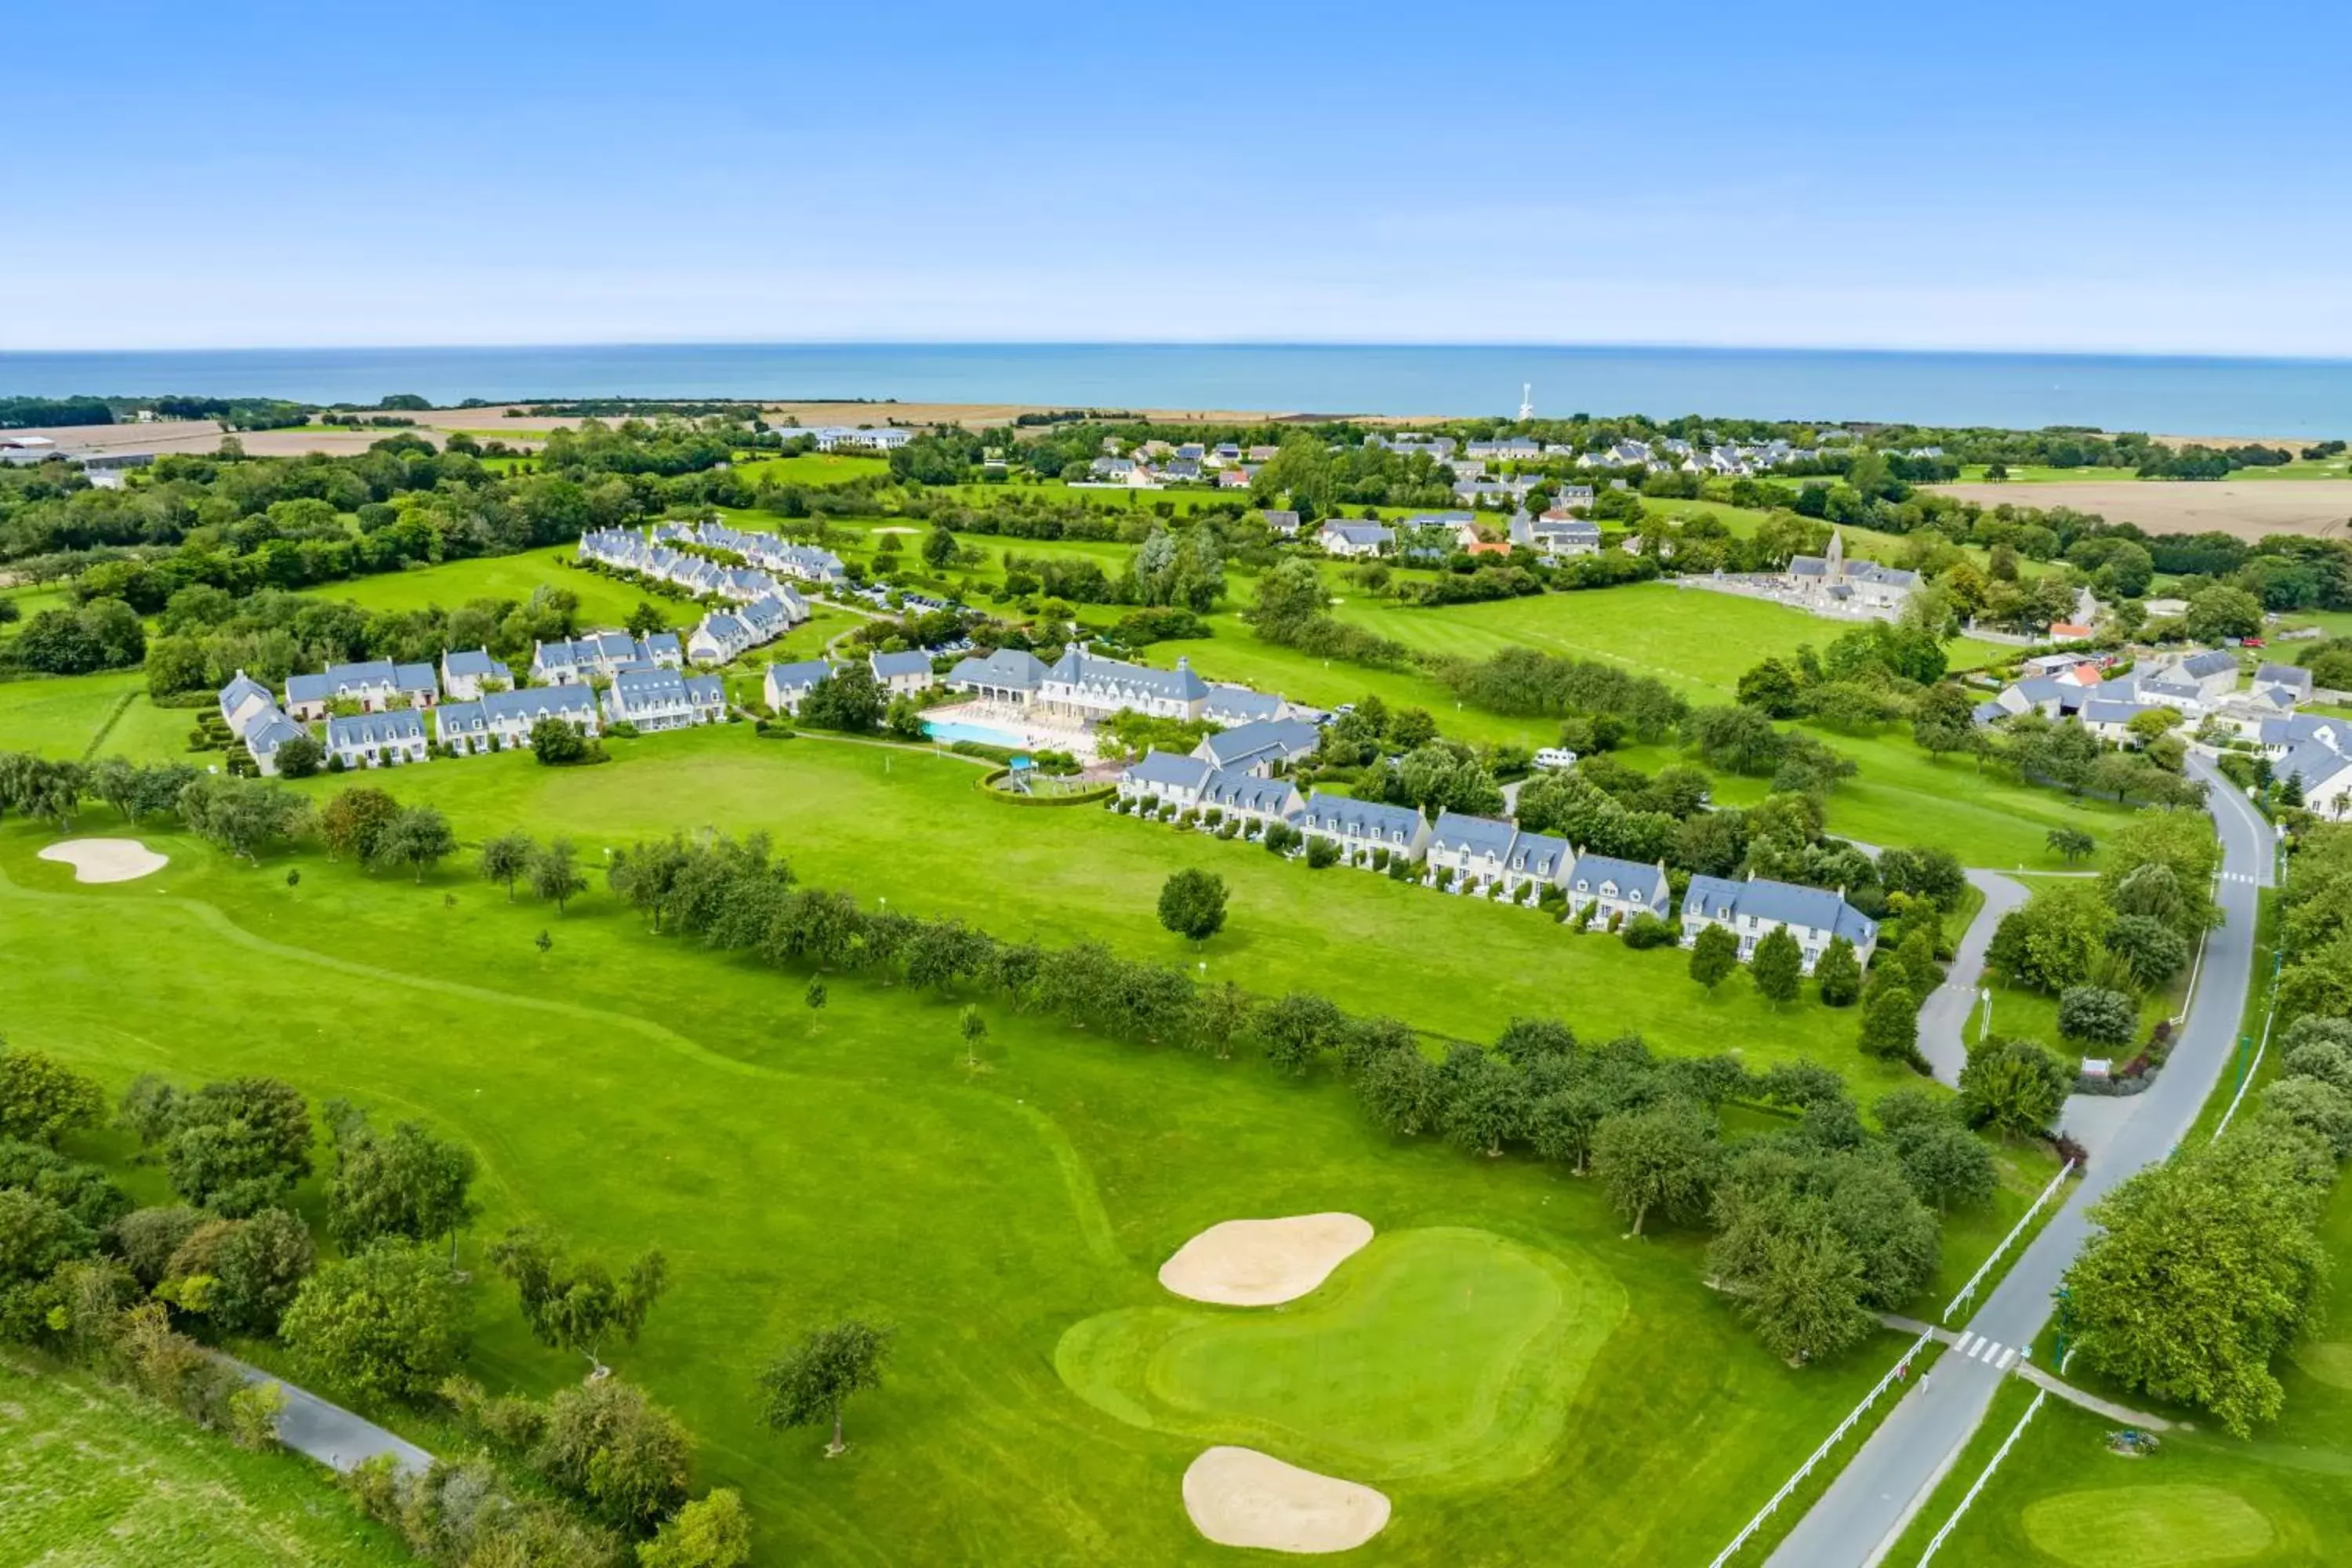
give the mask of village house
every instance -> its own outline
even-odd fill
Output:
[[[2132,721],[2146,712],[2179,712],[2161,703],[2135,700],[2126,695],[2122,697],[2094,696],[2084,703],[2076,716],[2085,730],[2103,742],[2116,744],[2137,744],[2138,739],[2130,728]]]
[[[1200,758],[1150,748],[1143,758],[1122,770],[1117,784],[1118,795],[1126,799],[1192,809],[1198,806],[1203,788],[1216,770],[1213,763]]]
[[[506,664],[491,657],[484,647],[472,650],[445,650],[440,665],[441,685],[449,700],[473,701],[482,696],[486,689],[508,689],[515,685],[512,671]]]
[[[1094,656],[1074,643],[1044,675],[1033,701],[1047,713],[1089,721],[1108,718],[1126,709],[1154,718],[1193,720],[1201,718],[1210,689],[1192,669],[1188,657],[1179,657],[1174,670],[1163,670]]]
[[[1567,842],[1543,835],[1520,833],[1513,823],[1445,811],[1429,832],[1426,883],[1437,886],[1443,874],[1450,873],[1447,882],[1456,892],[1518,899],[1527,889],[1561,886],[1574,855]]]
[[[2211,649],[2181,656],[2161,666],[2140,684],[2143,695],[2162,701],[2175,696],[2199,708],[2220,702],[2237,689],[2242,673],[2236,656],[2225,650]]]
[[[1024,650],[1000,647],[982,658],[966,657],[954,667],[945,682],[950,689],[972,695],[988,701],[1025,707],[1035,696],[1045,677],[1045,666],[1032,654]]]
[[[689,675],[673,668],[627,669],[617,674],[604,694],[604,708],[611,724],[627,723],[646,731],[664,731],[724,721],[727,707],[723,679],[717,675]]]
[[[278,711],[278,706],[272,692],[238,668],[232,680],[220,689],[217,698],[221,717],[233,731],[241,735],[250,722],[263,716],[264,710]]]
[[[1832,941],[1842,935],[1853,944],[1857,960],[1866,967],[1876,942],[1878,926],[1835,891],[1759,879],[1735,880],[1704,875],[1692,877],[1682,904],[1682,942],[1686,947],[1710,924],[1731,930],[1738,939],[1740,961],[1751,959],[1757,942],[1775,930],[1786,928],[1800,944],[1803,972],[1809,974]]]
[[[327,721],[325,748],[330,757],[340,761],[344,769],[422,763],[427,759],[428,746],[422,716],[416,709],[405,708],[344,717],[330,717]]]
[[[2252,684],[2254,694],[2285,698],[2283,705],[2290,707],[2312,700],[2315,689],[2314,679],[2310,670],[2300,667],[2265,663],[2256,668]]]
[[[1191,754],[1221,770],[1232,770],[1262,776],[1317,752],[1321,733],[1317,725],[1296,720],[1265,720],[1244,724],[1204,737]]]
[[[1605,926],[1622,922],[1645,913],[1666,919],[1672,897],[1664,862],[1649,865],[1576,850],[1565,883],[1570,914],[1591,908],[1590,921]]]
[[[594,695],[584,684],[485,691],[478,700],[441,705],[435,712],[436,737],[446,750],[463,754],[530,747],[531,729],[543,719],[556,718],[588,736],[597,735],[601,728]]]
[[[288,741],[310,736],[309,729],[290,719],[278,706],[272,693],[239,669],[217,696],[223,720],[244,744],[261,773],[273,776],[277,773],[276,752]]]
[[[1279,696],[1261,693],[1241,686],[1213,684],[1202,712],[1202,719],[1229,728],[1275,719],[1283,713],[1286,704]]]
[[[1786,591],[1801,600],[1810,600],[1832,609],[1874,613],[1898,612],[1919,588],[1917,573],[1882,566],[1867,561],[1850,560],[1845,556],[1842,529],[1834,530],[1824,556],[1794,556],[1782,580]]]
[[[2342,820],[2352,799],[2352,757],[2336,744],[2315,737],[2292,746],[2273,762],[2273,777],[2283,784],[2290,784],[2301,795],[2304,808],[2329,820]]]
[[[821,658],[784,664],[770,664],[763,679],[763,700],[772,710],[796,715],[802,702],[817,685],[831,676],[834,668],[828,661]]]
[[[1300,530],[1301,521],[1297,511],[1289,510],[1267,510],[1263,514],[1269,532],[1278,538],[1295,538]]]
[[[930,656],[919,650],[896,652],[876,652],[869,655],[869,668],[876,682],[890,696],[916,696],[930,689],[935,680]]]
[[[1558,510],[1549,510],[1538,518],[1532,518],[1523,509],[1510,519],[1507,534],[1511,546],[1533,549],[1550,556],[1596,555],[1601,547],[1601,532],[1598,523]]]
[[[429,707],[439,693],[434,667],[426,663],[398,664],[387,659],[330,666],[320,673],[289,677],[284,708],[298,721],[325,718],[334,704],[357,703],[363,711],[379,712],[399,706]]]
[[[782,595],[761,598],[726,611],[714,611],[706,616],[688,637],[685,646],[688,658],[697,664],[727,665],[746,652],[785,635],[798,618],[807,618],[806,604],[788,588]]]
[[[1385,525],[1365,522],[1353,523],[1333,521],[1325,522],[1318,531],[1317,540],[1328,554],[1347,558],[1375,557],[1394,544],[1395,531]]]
[[[1418,811],[1409,807],[1360,800],[1317,791],[1309,797],[1297,825],[1308,839],[1320,838],[1337,845],[1348,863],[1369,868],[1374,849],[1385,849],[1392,858],[1401,856],[1409,862],[1419,862],[1427,848],[1430,826]]]
[[[659,668],[682,669],[686,656],[676,633],[657,632],[642,640],[618,630],[595,631],[572,642],[535,643],[530,672],[533,680],[548,685],[582,684],[608,680],[625,670]]]
[[[1201,810],[1221,812],[1224,817],[1241,820],[1244,825],[1261,827],[1275,821],[1286,821],[1303,810],[1303,800],[1296,787],[1286,779],[1265,778],[1240,769],[1217,769],[1202,783],[1198,798]]]
[[[777,433],[788,440],[803,437],[811,438],[819,452],[830,452],[845,448],[887,453],[906,446],[913,437],[913,432],[900,428],[848,427],[836,426],[803,428],[795,426],[780,427]]]

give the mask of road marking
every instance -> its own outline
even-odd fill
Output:
[[[2014,1350],[2004,1350],[1997,1364],[2000,1370],[2007,1371],[2018,1358],[2018,1352]]]
[[[1980,1362],[1987,1360],[1990,1352],[1997,1348],[1994,1342],[1987,1339],[1980,1342],[1969,1353],[1970,1359]]]
[[[1954,1344],[1955,1352],[1963,1355],[1967,1354],[1969,1348],[1977,1340],[1977,1336],[1972,1331],[1964,1333]]]

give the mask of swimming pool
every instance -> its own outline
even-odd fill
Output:
[[[945,743],[967,742],[1019,751],[1031,750],[1028,738],[1020,732],[967,721],[933,720],[925,721],[925,732],[933,740]]]

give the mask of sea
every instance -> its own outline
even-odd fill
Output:
[[[698,343],[559,346],[328,348],[0,353],[0,395],[267,395],[316,403],[372,403],[391,394],[419,394],[443,405],[471,397],[497,402],[611,396],[1038,405],[1063,407],[1444,416],[1513,416],[1526,399],[1539,416],[1637,414],[2038,428],[2063,425],[2163,434],[2313,438],[2352,437],[2352,361],[2025,353],[1599,346],[1061,343]]]

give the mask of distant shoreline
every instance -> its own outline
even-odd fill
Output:
[[[1588,414],[2033,428],[2070,425],[2112,431],[2260,431],[2275,442],[2352,436],[2352,361],[1906,351],[1575,347],[1554,345],[971,344],[806,343],[0,353],[0,395],[270,395],[322,403],[371,403],[392,393],[417,393],[444,406],[473,396],[495,402],[620,396],[835,405],[894,399],[902,405],[1122,408],[1172,416],[1318,413],[1401,420],[1512,416],[1527,383],[1538,416]]]

